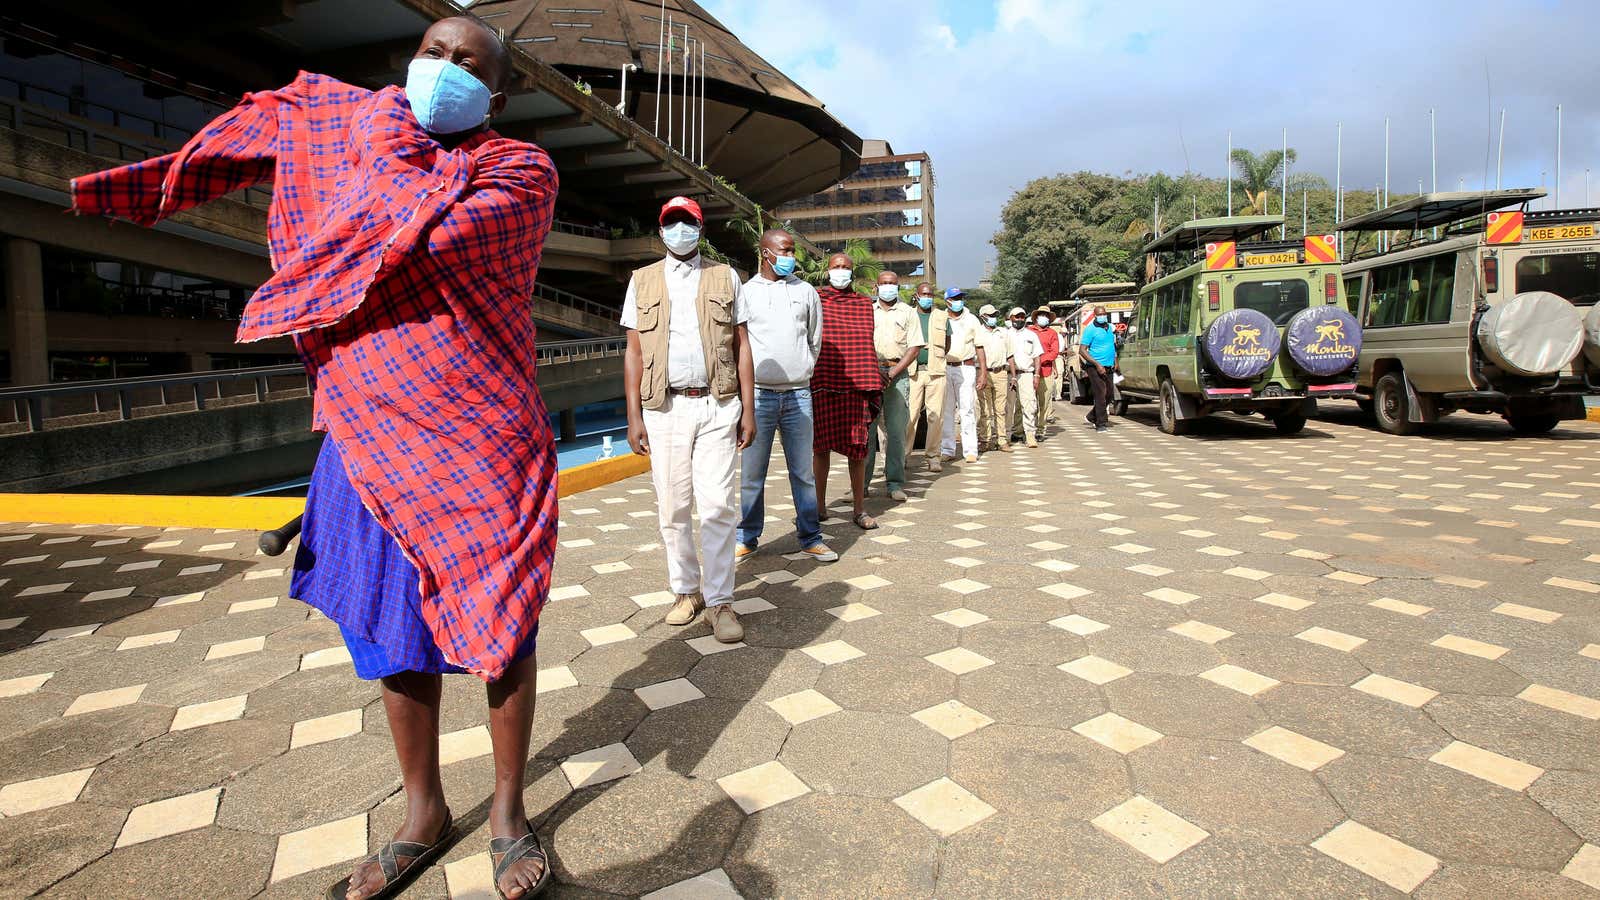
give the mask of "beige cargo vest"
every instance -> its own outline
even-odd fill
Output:
[[[733,320],[734,273],[730,266],[702,263],[697,298],[697,316],[711,392],[720,401],[738,394],[738,372],[734,349],[735,324]],[[636,330],[639,334],[642,357],[640,395],[643,409],[661,409],[668,400],[668,341],[670,329],[671,304],[664,275],[666,262],[662,260],[633,272],[637,315]]]

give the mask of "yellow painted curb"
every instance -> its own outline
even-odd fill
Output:
[[[647,472],[650,468],[649,457],[636,454],[630,454],[614,458],[601,460],[564,470],[559,474],[559,485],[558,496],[564,497],[590,490]]]
[[[159,527],[197,527],[262,531],[278,528],[304,511],[304,498],[248,498],[142,495],[59,494],[0,494],[0,519],[53,524],[136,525]],[[573,467],[559,474],[559,497],[567,497],[649,471],[649,457],[632,454]]]
[[[0,494],[0,517],[8,520],[60,524],[131,525],[262,530],[275,529],[304,512],[304,498],[247,498],[143,495],[47,494]]]
[[[1593,421],[1600,422],[1600,407],[1595,407],[1586,407],[1586,417],[1588,421]]]

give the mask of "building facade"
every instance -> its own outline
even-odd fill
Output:
[[[0,385],[137,377],[295,362],[294,347],[285,339],[238,346],[233,339],[245,302],[272,271],[265,242],[270,183],[165,219],[153,229],[64,214],[71,177],[172,152],[247,92],[288,84],[302,68],[373,89],[401,82],[420,35],[433,21],[466,7],[441,0],[324,0],[270,4],[258,14],[221,4],[147,4],[134,11],[113,0],[64,0],[0,11]],[[589,27],[566,43],[544,39],[537,4],[506,2],[473,4],[474,11],[506,34],[517,71],[506,112],[495,123],[500,133],[535,142],[549,151],[562,179],[554,226],[545,246],[533,302],[542,341],[616,335],[622,297],[631,271],[662,256],[654,219],[662,201],[679,193],[696,198],[707,212],[707,240],[748,269],[755,253],[731,222],[754,217],[758,202],[769,206],[825,185],[853,168],[861,141],[797,86],[780,76],[689,1],[672,7],[700,24],[691,33],[709,45],[695,145],[668,141],[642,122],[655,97],[634,92],[657,82],[649,69],[630,83],[630,109],[618,111],[618,98],[574,84],[569,54],[612,45],[578,41],[628,31],[654,57],[658,3],[616,2],[582,12]],[[805,148],[808,168],[781,182],[762,182],[750,173],[772,168],[767,155]],[[792,121],[792,146],[773,142],[765,119]]]
[[[821,192],[782,205],[776,215],[828,252],[838,252],[851,240],[864,240],[877,259],[904,279],[937,283],[934,201],[935,178],[931,158],[925,153],[896,154],[886,140],[865,140],[860,168],[847,179]]]

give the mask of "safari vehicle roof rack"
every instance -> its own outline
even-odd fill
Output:
[[[1080,303],[1092,298],[1130,294],[1136,294],[1138,290],[1138,284],[1130,282],[1083,284],[1072,293],[1072,300]]]
[[[1600,208],[1575,208],[1571,209],[1534,211],[1527,212],[1524,217],[1525,224],[1562,224],[1574,222],[1589,222],[1600,219]]]
[[[1297,240],[1260,241],[1238,244],[1238,250],[1243,251],[1247,250],[1254,251],[1284,251],[1289,250],[1298,251],[1304,248],[1304,239],[1295,239]]]
[[[1525,204],[1544,197],[1547,193],[1541,189],[1509,189],[1505,190],[1429,193],[1340,222],[1336,229],[1343,232],[1384,231],[1414,231],[1443,226],[1512,206]]]
[[[1142,251],[1147,254],[1155,253],[1192,251],[1202,249],[1206,244],[1228,241],[1240,242],[1283,226],[1285,220],[1281,215],[1206,218],[1188,221],[1174,227],[1147,244]]]

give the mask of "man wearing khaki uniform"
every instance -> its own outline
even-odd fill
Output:
[[[866,479],[870,486],[879,448],[885,450],[885,471],[889,498],[904,502],[907,498],[903,490],[908,423],[914,422],[909,411],[910,374],[924,341],[918,316],[912,307],[901,302],[897,272],[885,271],[879,276],[875,309],[874,342],[884,386],[882,411],[871,429],[866,467]]]
[[[1012,359],[1012,346],[1008,335],[998,327],[998,310],[992,305],[984,305],[978,313],[983,326],[977,337],[977,345],[982,351],[988,374],[987,382],[978,392],[978,445],[983,450],[997,449],[1004,452],[1010,452],[1009,428],[1006,419],[1008,392],[1015,369]]]
[[[916,304],[917,330],[922,339],[919,351],[911,366],[908,396],[908,418],[905,446],[909,457],[919,419],[926,418],[924,450],[929,472],[941,472],[940,445],[944,419],[946,359],[949,343],[948,329],[949,315],[934,309],[935,289],[930,283],[924,282],[917,286],[915,297]]]
[[[1024,326],[1026,312],[1021,306],[1012,308],[1009,314],[1013,383],[1007,419],[1013,432],[1020,426],[1028,447],[1036,447],[1036,415],[1038,407],[1036,384],[1038,362],[1044,352],[1038,338],[1032,330]]]

